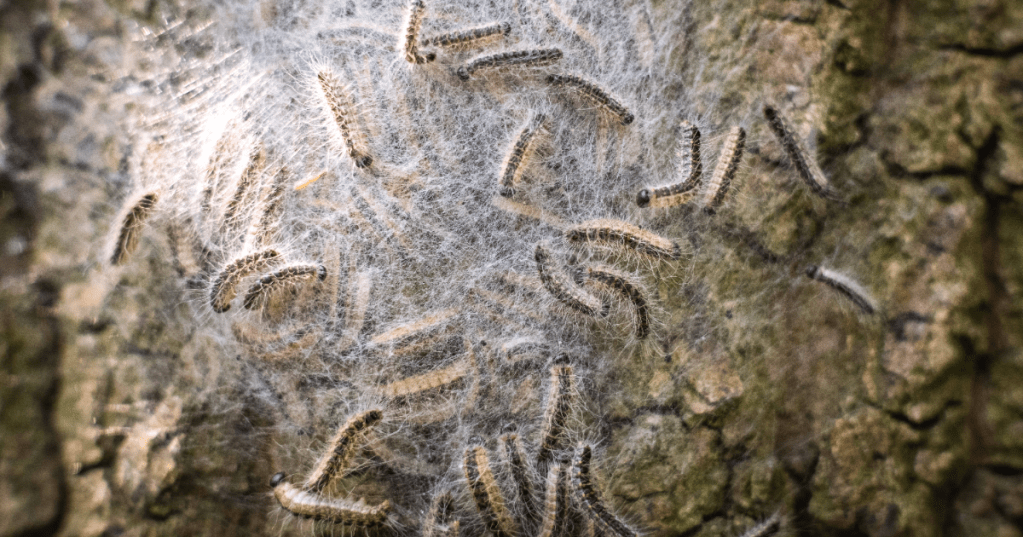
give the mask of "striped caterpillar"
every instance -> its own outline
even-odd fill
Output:
[[[630,125],[636,117],[630,112],[617,100],[593,82],[574,75],[549,74],[546,79],[548,84],[558,87],[570,87],[597,105],[602,109],[616,117],[622,125]]]
[[[374,159],[358,146],[354,137],[354,117],[350,100],[344,91],[338,79],[329,69],[321,69],[317,74],[317,79],[325,105],[350,156],[357,167],[366,168],[372,164]]]
[[[846,276],[835,272],[829,269],[817,266],[811,266],[806,269],[806,275],[810,278],[822,282],[850,300],[865,313],[869,315],[874,314],[877,308],[871,296],[862,286]]]
[[[238,213],[243,209],[244,201],[250,187],[256,184],[265,167],[266,159],[266,154],[262,144],[258,144],[251,150],[247,165],[241,176],[239,177],[234,195],[228,202],[222,219],[225,225],[229,227],[233,227],[238,219]]]
[[[560,464],[555,464],[550,469],[547,476],[544,506],[541,527],[537,537],[555,537],[563,534],[566,528],[571,507],[568,494],[568,469]]]
[[[562,303],[571,308],[584,314],[592,316],[606,316],[609,310],[609,305],[604,303],[597,298],[582,290],[570,280],[564,272],[552,266],[551,252],[541,243],[536,246],[534,257],[536,262],[539,275],[542,283],[549,293]]]
[[[256,248],[263,246],[272,240],[275,226],[280,217],[285,194],[285,184],[289,177],[287,167],[282,167],[276,174],[274,182],[266,189],[262,202],[263,210],[260,218],[254,225],[250,234],[252,238],[251,247]]]
[[[813,193],[822,198],[834,198],[835,196],[831,189],[829,181],[820,168],[815,159],[810,158],[808,151],[797,139],[790,122],[778,109],[770,105],[764,105],[763,112],[772,131],[795,166],[800,176]]]
[[[448,48],[466,48],[480,45],[493,38],[503,37],[510,32],[511,26],[508,22],[503,22],[466,30],[444,34],[426,39],[422,42],[424,46],[436,46]]]
[[[126,205],[127,209],[123,216],[119,219],[121,224],[109,258],[111,265],[117,266],[123,264],[132,253],[137,249],[142,227],[153,212],[155,205],[159,198],[159,192],[146,192],[140,196],[133,202]]]
[[[468,80],[472,74],[481,69],[499,68],[513,66],[533,67],[547,65],[560,60],[563,55],[561,49],[551,49],[517,50],[477,57],[457,70],[457,74],[461,80]]]
[[[391,398],[413,395],[453,383],[463,378],[470,372],[471,366],[467,360],[460,360],[452,365],[426,373],[409,377],[384,385],[379,389],[380,393],[386,397]]]
[[[422,537],[457,537],[459,530],[459,521],[455,520],[449,523],[448,520],[453,510],[453,498],[450,491],[445,491],[435,495],[433,499],[429,510],[425,517],[421,527],[421,533]]]
[[[510,432],[498,437],[498,444],[499,454],[505,466],[510,469],[512,477],[517,489],[518,498],[522,505],[527,519],[532,518],[537,509],[533,491],[533,481],[526,461],[527,457],[521,438],[515,432]]]
[[[706,211],[713,212],[723,201],[736,174],[744,149],[746,133],[741,127],[736,126],[731,129],[720,152],[715,169],[701,199],[701,204]]]
[[[421,319],[397,327],[377,335],[370,339],[369,347],[377,347],[386,345],[399,346],[411,340],[439,331],[452,324],[462,312],[459,308],[450,308],[426,316]]]
[[[464,457],[463,466],[465,477],[476,507],[488,530],[497,537],[516,537],[519,533],[519,529],[507,507],[502,493],[496,481],[490,466],[486,450],[483,446],[477,445],[466,449]]]
[[[407,61],[414,64],[422,64],[430,62],[435,59],[435,53],[420,54],[418,47],[418,37],[425,9],[425,4],[423,0],[413,0],[409,8],[403,41],[404,56]]]
[[[586,221],[566,229],[565,235],[568,240],[574,242],[604,242],[624,246],[637,252],[664,259],[676,260],[681,258],[681,250],[679,245],[674,241],[667,239],[623,221],[604,219]]]
[[[539,449],[537,455],[536,466],[541,472],[552,461],[554,452],[559,447],[574,397],[574,384],[573,369],[571,365],[556,365],[550,369],[550,382],[543,420],[543,424]],[[561,359],[566,359],[563,354]]]
[[[583,444],[577,451],[572,463],[572,477],[573,493],[578,503],[583,509],[588,519],[593,521],[603,535],[621,537],[639,537],[638,533],[630,528],[607,509],[594,486],[590,472],[590,466],[592,454],[590,446]]]
[[[649,334],[650,326],[648,305],[641,288],[624,275],[616,271],[602,267],[596,268],[587,266],[587,275],[589,280],[595,281],[617,292],[632,302],[635,308],[636,322],[636,335],[637,339],[643,339]]]
[[[519,132],[509,152],[505,158],[499,183],[499,193],[504,197],[511,197],[514,192],[514,186],[518,181],[526,164],[535,151],[534,141],[538,133],[544,129],[547,121],[546,116],[540,114]]]
[[[246,309],[251,309],[264,306],[270,298],[284,289],[294,287],[302,282],[310,280],[314,276],[322,282],[326,277],[326,269],[323,265],[297,264],[283,267],[272,272],[264,275],[249,288],[244,298],[243,304]]]
[[[320,493],[339,470],[347,467],[355,453],[358,446],[357,441],[364,432],[379,423],[383,417],[382,411],[378,409],[372,409],[356,415],[347,420],[338,430],[330,444],[330,448],[319,461],[303,487],[303,489],[315,493]]]
[[[210,302],[214,312],[221,313],[230,310],[230,301],[234,298],[236,293],[235,288],[238,282],[247,275],[257,270],[262,269],[281,258],[280,254],[274,249],[266,249],[238,258],[230,263],[221,271],[211,287]]]
[[[387,520],[387,516],[390,509],[390,502],[385,500],[379,504],[371,506],[366,504],[361,500],[357,502],[340,499],[329,499],[302,489],[284,481],[285,473],[278,473],[273,476],[270,483],[276,499],[284,509],[298,516],[344,525],[368,528],[382,526]]]
[[[656,187],[646,187],[637,194],[636,202],[639,207],[664,208],[680,205],[690,202],[697,194],[702,183],[702,163],[700,154],[701,134],[698,128],[685,119],[681,125],[684,143],[680,147],[679,155],[682,165],[682,181],[671,185]]]

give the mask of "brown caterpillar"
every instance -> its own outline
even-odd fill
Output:
[[[674,241],[667,239],[623,221],[604,219],[599,219],[581,223],[571,227],[565,232],[566,239],[573,242],[594,241],[606,242],[624,246],[635,251],[655,257],[673,260],[681,259],[681,250],[679,245]]]
[[[608,268],[602,267],[596,268],[588,266],[587,271],[588,278],[616,291],[632,302],[635,308],[636,320],[636,337],[643,340],[650,332],[649,309],[643,292],[638,285],[634,283],[623,274]]]
[[[461,360],[449,366],[425,373],[405,378],[382,386],[379,391],[384,397],[393,398],[411,395],[454,383],[466,376],[470,370],[470,365],[467,360]]]
[[[501,176],[499,182],[499,193],[504,197],[511,197],[514,192],[514,186],[518,182],[524,168],[529,159],[535,151],[535,146],[533,142],[539,132],[544,129],[547,121],[546,116],[540,114],[529,124],[520,131],[504,160]]]
[[[795,166],[800,176],[813,193],[822,198],[834,198],[835,196],[831,189],[829,181],[820,168],[815,159],[810,158],[809,153],[796,137],[795,132],[787,118],[776,108],[770,105],[765,105],[763,111],[772,131]]]
[[[457,70],[457,74],[461,80],[468,80],[472,74],[481,69],[498,68],[513,66],[520,66],[533,67],[547,65],[560,60],[563,55],[561,49],[550,49],[518,50],[477,57]]]
[[[597,298],[578,287],[564,272],[553,267],[550,253],[542,243],[536,246],[534,257],[537,265],[539,276],[543,285],[549,293],[562,303],[571,308],[584,314],[592,316],[606,316],[609,310],[609,305],[604,303]]]
[[[230,308],[230,301],[236,296],[235,288],[238,282],[247,275],[255,271],[260,270],[279,260],[281,256],[276,250],[266,249],[238,258],[230,263],[221,271],[211,287],[210,302],[214,311],[218,313],[227,312]]]
[[[636,117],[626,109],[619,101],[612,97],[605,91],[594,83],[581,77],[571,75],[549,74],[545,80],[549,84],[558,87],[570,87],[618,119],[622,125],[630,125]]]
[[[266,190],[262,201],[263,211],[260,218],[253,227],[252,234],[252,248],[258,248],[268,243],[272,240],[275,226],[280,217],[285,194],[285,184],[289,178],[287,167],[282,167],[276,175],[274,181]]]
[[[345,350],[355,343],[363,327],[371,293],[373,280],[370,272],[357,272],[353,261],[350,272],[345,317],[345,324],[341,341],[338,347],[338,352]]]
[[[518,498],[522,505],[527,519],[531,518],[536,513],[537,509],[533,491],[533,482],[527,462],[527,456],[520,437],[513,432],[499,436],[498,443],[499,454],[505,466],[510,469],[511,475],[516,486]]]
[[[123,216],[120,220],[121,224],[109,258],[111,265],[117,266],[123,264],[132,253],[137,249],[142,227],[154,210],[155,205],[159,198],[159,193],[155,191],[143,194],[131,203],[126,205],[127,209]]]
[[[409,62],[415,64],[422,64],[430,62],[435,59],[435,53],[420,54],[418,47],[418,37],[425,9],[425,4],[423,0],[413,0],[410,5],[403,40],[404,57]]]
[[[451,515],[453,510],[453,498],[450,491],[445,491],[434,496],[430,508],[423,521],[421,528],[421,533],[422,537],[457,537],[459,528],[459,521],[455,520],[450,523],[447,522]]]
[[[203,214],[208,214],[214,193],[219,185],[222,168],[229,159],[230,154],[234,148],[235,142],[234,136],[236,133],[234,123],[229,123],[216,144],[206,171],[206,185],[202,193],[201,208]]]
[[[460,308],[450,308],[426,316],[421,319],[399,326],[370,338],[369,346],[380,346],[391,344],[396,346],[415,338],[428,334],[448,326],[458,317],[461,312]]]
[[[465,48],[479,46],[488,40],[506,35],[510,32],[511,26],[508,22],[503,22],[466,30],[444,34],[426,39],[422,42],[424,46],[436,46],[448,48]]]
[[[768,537],[778,532],[781,526],[782,519],[780,513],[775,513],[772,516],[760,523],[755,525],[743,533],[742,537]]]
[[[817,266],[811,266],[806,269],[806,275],[829,286],[850,300],[866,314],[870,315],[875,313],[877,308],[871,296],[862,286],[846,276],[833,271],[829,269]]]
[[[357,502],[340,499],[329,499],[302,489],[284,481],[285,473],[278,473],[273,476],[270,483],[274,490],[274,494],[281,507],[295,515],[316,520],[322,520],[337,524],[369,528],[381,526],[387,521],[387,516],[391,506],[388,499],[372,507],[361,500]]]
[[[537,455],[536,468],[541,471],[552,461],[554,451],[559,448],[573,399],[575,394],[574,385],[573,369],[571,365],[556,365],[550,369],[550,384],[544,413],[540,444]]]
[[[690,202],[699,193],[699,188],[702,183],[702,163],[700,154],[701,134],[698,128],[685,119],[681,126],[684,143],[680,145],[679,155],[682,166],[682,181],[671,185],[656,187],[646,187],[637,194],[636,202],[639,207],[664,208],[680,205]]]
[[[501,491],[494,477],[485,448],[477,445],[466,448],[463,464],[464,474],[476,507],[488,530],[497,537],[515,537],[519,532],[518,527],[507,508]]]
[[[544,223],[553,228],[559,230],[566,228],[565,222],[559,217],[535,206],[513,201],[504,197],[495,196],[492,200],[492,204],[497,208],[510,214],[526,218],[534,219]]]
[[[317,73],[317,78],[322,95],[339,134],[350,156],[357,167],[366,168],[372,164],[373,158],[357,146],[354,136],[354,116],[349,99],[335,75],[329,69],[322,69]]]
[[[261,144],[257,144],[250,153],[247,166],[238,180],[235,192],[233,196],[228,202],[223,217],[223,221],[226,226],[234,226],[238,217],[238,212],[243,209],[245,198],[250,187],[256,184],[265,167],[266,159],[266,154]]]
[[[303,487],[304,490],[316,493],[321,492],[338,471],[348,466],[358,447],[358,441],[363,433],[368,429],[378,424],[383,419],[383,412],[378,409],[372,409],[356,415],[347,420],[338,430],[331,442],[329,450],[319,461]]]
[[[265,305],[270,298],[284,289],[293,287],[310,279],[314,276],[322,282],[326,277],[326,269],[323,265],[297,264],[283,267],[272,272],[264,275],[249,288],[244,298],[243,305],[246,309],[251,309]]]
[[[566,467],[556,463],[550,469],[547,475],[544,508],[542,515],[542,523],[537,537],[555,537],[563,534],[570,512],[570,503],[568,493],[568,473]]]
[[[591,446],[583,444],[578,450],[573,460],[572,467],[572,477],[573,493],[578,503],[583,509],[588,519],[592,520],[597,527],[604,535],[622,537],[639,537],[638,533],[630,528],[607,509],[594,486],[590,472],[591,452]]]
[[[712,212],[722,203],[731,183],[734,178],[741,160],[744,148],[746,135],[745,130],[737,126],[731,129],[723,145],[714,171],[702,197],[701,204],[705,210]]]

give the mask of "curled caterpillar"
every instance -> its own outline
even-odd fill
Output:
[[[210,302],[214,312],[221,313],[230,310],[230,301],[234,298],[236,293],[235,288],[238,282],[250,273],[264,268],[280,259],[280,255],[275,249],[266,249],[238,258],[230,263],[221,271],[211,287]]]
[[[822,282],[850,300],[865,313],[870,315],[876,312],[877,308],[872,297],[862,286],[846,276],[838,273],[829,269],[817,266],[811,266],[806,269],[806,275],[810,278]]]
[[[360,168],[366,168],[370,166],[373,160],[371,156],[358,146],[354,137],[354,117],[352,106],[339,81],[329,69],[322,69],[317,74],[317,79],[325,105],[343,143],[356,166]]]
[[[283,267],[270,273],[264,275],[250,287],[244,298],[243,304],[246,309],[251,309],[264,305],[273,296],[285,288],[290,288],[315,277],[322,282],[326,277],[326,269],[323,265],[297,264]]]
[[[109,258],[111,265],[122,265],[132,253],[137,249],[142,227],[153,212],[155,205],[159,198],[159,192],[146,192],[125,207],[127,208],[120,220],[121,224],[111,254]]]
[[[615,116],[622,125],[630,125],[636,117],[630,112],[617,100],[593,82],[574,75],[549,74],[546,79],[547,83],[554,86],[572,88],[607,112]]]
[[[795,132],[787,118],[776,108],[770,105],[765,105],[762,110],[772,131],[795,166],[800,176],[813,193],[824,198],[835,198],[831,188],[829,181],[820,168],[815,159],[811,158],[804,146],[797,140]]]
[[[597,282],[617,292],[632,302],[635,308],[636,322],[636,337],[643,340],[649,333],[650,326],[648,305],[643,292],[638,285],[634,283],[626,276],[616,271],[603,267],[596,268],[587,266],[587,275],[589,279]]]
[[[597,527],[604,535],[620,537],[639,537],[638,533],[630,528],[607,509],[594,486],[590,472],[590,465],[592,454],[590,446],[584,444],[577,450],[572,463],[572,479],[573,493],[578,503],[583,509],[588,519],[592,520]]]
[[[476,507],[488,530],[497,537],[515,537],[520,532],[507,507],[502,493],[496,481],[490,465],[486,449],[482,446],[477,445],[466,448],[463,464],[465,477]]]
[[[272,476],[271,483],[275,497],[282,508],[298,516],[331,522],[337,524],[369,528],[381,526],[385,523],[391,506],[388,499],[377,505],[369,506],[362,501],[356,502],[340,499],[329,499],[302,489],[284,481],[285,473],[279,473]]]
[[[605,316],[609,310],[609,305],[602,303],[599,299],[584,291],[568,278],[564,271],[559,270],[552,266],[553,261],[549,250],[541,243],[536,246],[534,257],[541,282],[548,292],[565,305],[584,314],[592,316]]]
[[[409,62],[415,64],[422,64],[430,62],[435,59],[435,53],[420,54],[418,47],[418,36],[425,9],[425,4],[423,0],[413,0],[410,6],[404,33],[403,40],[404,57]]]
[[[731,129],[723,145],[714,171],[702,197],[701,203],[705,210],[712,212],[722,203],[737,172],[744,148],[746,134],[744,129],[736,126]]]
[[[378,409],[372,409],[356,415],[347,420],[339,429],[331,441],[329,449],[320,459],[304,485],[303,489],[316,493],[321,492],[327,484],[340,469],[347,467],[355,453],[358,446],[358,440],[365,431],[379,423],[383,417],[382,411]]]
[[[659,258],[674,260],[681,259],[681,249],[677,243],[623,221],[604,219],[599,219],[581,223],[567,229],[565,235],[568,240],[574,242],[603,242],[626,247],[637,252]]]
[[[505,197],[511,197],[514,192],[514,186],[518,181],[527,162],[535,149],[534,141],[538,133],[546,127],[546,117],[541,113],[529,124],[520,131],[508,154],[505,158],[499,183],[499,193]]]
[[[436,46],[448,48],[466,48],[480,45],[489,40],[507,35],[511,29],[511,25],[506,22],[502,22],[476,28],[434,36],[423,41],[423,46]]]
[[[518,50],[482,56],[474,59],[457,70],[457,74],[461,80],[468,80],[472,74],[481,69],[500,68],[514,66],[532,67],[546,65],[560,60],[564,53],[559,49],[536,49],[534,50]]]
[[[683,121],[681,127],[684,141],[680,148],[679,154],[682,165],[681,181],[675,184],[658,187],[646,187],[638,192],[636,202],[639,207],[663,208],[685,204],[695,198],[702,183],[702,163],[700,154],[701,134],[698,128],[688,121]]]

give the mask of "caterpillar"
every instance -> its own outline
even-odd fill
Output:
[[[701,204],[706,211],[713,212],[723,201],[736,174],[744,149],[746,135],[745,130],[737,126],[731,129],[721,149],[716,166],[701,199]]]
[[[545,359],[550,352],[550,345],[538,338],[526,336],[527,337],[519,337],[503,342],[499,348],[499,354],[502,358],[502,362],[507,365],[514,365],[519,363],[536,359]]]
[[[269,299],[283,289],[292,287],[315,276],[318,280],[323,281],[326,277],[326,269],[323,265],[297,264],[284,267],[264,275],[249,288],[244,298],[243,305],[246,309],[251,309],[265,305]]]
[[[535,151],[535,146],[533,142],[539,132],[545,128],[547,119],[542,113],[520,131],[504,160],[501,170],[502,170],[499,182],[499,193],[504,197],[511,197],[514,192],[514,186],[518,182],[529,159]]]
[[[238,212],[243,209],[244,202],[249,189],[253,185],[258,182],[258,178],[262,174],[266,161],[266,154],[263,148],[262,144],[257,144],[250,152],[248,162],[245,169],[240,177],[239,177],[233,197],[228,202],[222,220],[226,226],[234,226],[238,216]]]
[[[463,80],[468,80],[472,74],[481,69],[498,68],[513,66],[524,66],[533,67],[551,64],[561,59],[563,55],[561,49],[551,48],[552,49],[517,50],[477,57],[457,70],[458,77]]]
[[[421,533],[422,537],[458,537],[459,521],[456,520],[449,523],[447,521],[453,510],[453,498],[450,491],[445,491],[435,495],[431,503],[430,509],[427,513],[421,526]]]
[[[115,266],[123,264],[133,252],[137,249],[142,227],[151,215],[159,198],[159,192],[153,191],[142,194],[131,203],[126,205],[127,209],[124,214],[119,220],[121,224],[112,249],[112,253],[109,257],[110,263]]]
[[[381,346],[389,344],[396,346],[415,338],[434,332],[450,325],[461,313],[460,308],[450,308],[426,316],[421,319],[399,326],[370,338],[369,346]]]
[[[624,275],[608,268],[602,267],[587,267],[587,275],[589,279],[595,281],[616,291],[632,302],[635,308],[636,322],[636,337],[643,340],[650,332],[649,309],[644,294],[640,287]]]
[[[562,303],[571,308],[584,314],[592,316],[605,316],[609,310],[609,305],[604,303],[597,298],[582,290],[561,271],[552,266],[551,252],[541,243],[536,245],[534,257],[539,275],[542,283],[549,293]]]
[[[603,535],[622,537],[639,537],[638,533],[630,528],[607,509],[594,486],[590,472],[590,465],[592,454],[590,445],[582,444],[578,450],[572,461],[572,483],[573,493],[578,503],[583,509],[588,519],[592,520]]]
[[[252,247],[257,248],[269,243],[273,237],[273,231],[281,213],[285,194],[285,185],[289,176],[287,167],[282,167],[275,176],[274,182],[267,188],[262,200],[263,211],[260,218],[253,227],[252,234]]]
[[[550,384],[543,419],[543,423],[540,442],[536,460],[536,468],[541,471],[552,461],[554,452],[559,446],[574,397],[574,384],[573,369],[571,365],[555,365],[550,370]]]
[[[566,228],[566,224],[560,217],[534,206],[523,203],[512,201],[506,197],[496,196],[492,199],[492,204],[497,208],[507,213],[540,221],[552,228],[559,230]]]
[[[682,181],[671,185],[656,187],[646,187],[638,192],[636,202],[639,207],[664,208],[680,205],[690,202],[697,194],[702,183],[702,163],[700,154],[701,138],[700,130],[694,125],[685,119],[681,125],[684,143],[680,147],[679,154],[682,165]]]
[[[379,390],[382,395],[389,398],[394,398],[411,395],[454,383],[463,378],[469,373],[470,367],[468,360],[460,360],[452,365],[426,373],[405,378],[382,386]]]
[[[282,257],[275,249],[264,249],[236,259],[223,268],[211,287],[210,302],[213,310],[219,314],[230,310],[230,301],[235,297],[235,288],[238,282],[247,275],[263,268],[277,261]]]
[[[822,282],[850,300],[865,313],[870,315],[875,313],[877,309],[873,299],[870,295],[862,286],[846,276],[833,271],[829,269],[817,266],[811,266],[806,269],[806,277]]]
[[[555,537],[563,534],[567,523],[570,510],[570,504],[568,494],[568,474],[565,467],[560,464],[554,464],[547,473],[544,508],[538,537]]]
[[[434,36],[423,41],[423,46],[436,46],[448,48],[466,48],[474,46],[478,46],[491,39],[505,36],[511,31],[511,25],[506,22],[502,22],[476,28]]]
[[[329,449],[318,462],[303,487],[304,490],[318,493],[322,491],[328,483],[340,469],[346,468],[354,455],[358,446],[357,441],[364,432],[378,424],[383,419],[383,412],[379,409],[371,409],[356,415],[347,420],[339,429],[331,441]]]
[[[815,159],[810,158],[808,151],[797,139],[790,122],[778,109],[770,105],[765,105],[762,110],[772,131],[795,166],[799,175],[812,192],[821,198],[834,198],[835,196],[831,189],[829,181],[820,168]]]
[[[778,532],[782,521],[780,513],[775,513],[772,516],[760,523],[755,525],[743,533],[742,537],[768,537]]]
[[[522,505],[527,519],[532,518],[537,509],[533,491],[533,482],[527,462],[527,456],[521,439],[515,432],[510,432],[498,437],[498,444],[499,454],[505,466],[509,469],[516,487],[518,498]]]
[[[276,498],[282,508],[298,516],[331,522],[337,524],[368,528],[382,526],[387,520],[387,516],[391,506],[388,500],[372,506],[365,504],[361,499],[358,503],[339,499],[329,499],[302,489],[284,481],[285,474],[279,473],[273,476],[270,483]]]
[[[681,250],[679,245],[674,241],[667,239],[623,221],[606,219],[599,219],[581,223],[567,229],[565,235],[568,240],[577,243],[585,241],[590,242],[600,241],[622,245],[637,252],[665,259],[676,260],[681,258]]]
[[[205,180],[206,184],[201,196],[201,210],[204,214],[208,213],[211,205],[213,196],[215,191],[219,185],[222,168],[229,158],[230,154],[234,148],[235,140],[235,125],[229,123],[216,144],[207,167]]]
[[[617,100],[593,82],[574,75],[554,74],[549,74],[546,79],[547,84],[557,87],[567,87],[572,88],[607,112],[615,116],[622,125],[630,125],[636,117],[630,112]]]
[[[302,181],[294,186],[294,190],[298,191],[302,190],[323,178],[329,172],[325,169],[316,175]]]
[[[409,8],[403,41],[404,56],[407,61],[414,64],[424,64],[432,61],[436,58],[434,53],[420,54],[418,47],[418,37],[425,9],[425,4],[423,0],[413,0]]]
[[[324,102],[337,129],[342,141],[355,165],[360,168],[367,168],[372,164],[373,158],[358,146],[354,137],[354,120],[352,107],[349,103],[349,99],[335,75],[329,69],[321,69],[317,74],[317,79]]]
[[[463,466],[465,477],[476,507],[488,530],[497,537],[515,537],[519,532],[517,525],[509,512],[502,494],[490,466],[487,452],[483,446],[475,445],[466,449],[464,457]]]
[[[348,299],[346,305],[345,324],[342,339],[338,347],[338,352],[345,350],[356,342],[364,324],[372,288],[373,280],[370,272],[355,272],[354,261],[348,278],[350,283],[347,295]]]

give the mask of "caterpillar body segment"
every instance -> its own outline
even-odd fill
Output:
[[[450,491],[445,491],[434,496],[430,508],[423,521],[421,527],[421,533],[422,537],[457,537],[459,522],[456,520],[452,522],[448,522],[453,510],[453,504],[454,500]]]
[[[356,415],[347,420],[339,429],[331,441],[329,449],[320,459],[304,485],[302,489],[315,493],[321,492],[338,471],[346,468],[355,454],[360,444],[360,440],[365,432],[379,423],[383,417],[382,411],[378,409],[372,409]]]
[[[564,533],[570,513],[569,478],[566,465],[556,464],[549,469],[547,476],[543,510],[540,529],[537,537],[556,537]]]
[[[464,378],[470,373],[471,367],[467,360],[461,360],[452,365],[422,374],[416,375],[392,382],[381,387],[379,391],[384,397],[395,398],[412,395],[448,385],[456,382]]]
[[[559,61],[564,55],[560,49],[552,48],[550,49],[518,50],[499,53],[477,57],[457,70],[457,74],[461,80],[467,80],[476,72],[480,70],[517,66],[526,67],[534,67],[546,65]]]
[[[744,150],[746,135],[745,129],[736,126],[731,129],[723,145],[714,170],[701,199],[701,204],[704,209],[711,212],[715,211],[722,203],[738,170]]]
[[[510,513],[490,466],[488,454],[483,446],[476,445],[466,449],[463,462],[463,467],[465,478],[476,507],[488,530],[497,537],[515,537],[520,533],[517,525]]]
[[[579,76],[560,74],[549,74],[546,79],[547,83],[553,86],[571,88],[612,115],[623,125],[630,125],[636,117],[617,100],[595,83]]]
[[[533,490],[534,485],[530,467],[527,461],[527,455],[521,438],[515,433],[508,433],[499,437],[498,442],[499,454],[505,466],[509,469],[517,490],[517,496],[528,518],[532,517],[537,511],[536,502]]]
[[[554,261],[548,249],[541,243],[536,246],[534,257],[541,282],[548,292],[563,304],[581,313],[591,316],[606,316],[609,310],[609,306],[596,297],[585,291],[575,284],[565,272],[553,266]]]
[[[590,472],[590,466],[592,454],[591,447],[584,444],[577,450],[572,462],[572,483],[573,495],[585,514],[604,535],[619,537],[639,537],[639,533],[630,528],[616,516],[608,510],[595,487]]]
[[[422,64],[430,62],[436,58],[434,53],[421,54],[419,50],[419,32],[423,19],[425,8],[425,4],[423,0],[413,0],[410,5],[404,33],[402,47],[406,61],[413,64]]]
[[[379,527],[385,524],[391,507],[388,499],[377,505],[368,505],[361,501],[353,502],[343,499],[331,499],[295,486],[283,480],[283,474],[276,474],[271,482],[274,490],[274,495],[281,507],[297,516],[330,522],[336,524],[367,528]]]
[[[428,38],[422,41],[422,46],[434,46],[453,49],[474,47],[482,45],[491,40],[502,37],[510,33],[511,26],[508,22],[503,22],[456,32],[448,33]]]
[[[562,440],[575,395],[573,370],[572,365],[556,365],[550,369],[550,384],[546,401],[542,428],[536,462],[536,468],[542,472],[553,461],[554,452],[561,447]]]
[[[137,248],[143,226],[153,212],[159,197],[159,192],[153,191],[142,194],[131,203],[126,205],[126,212],[119,218],[120,226],[109,258],[110,264],[115,266],[123,264]]]
[[[211,287],[210,301],[212,309],[219,314],[230,310],[230,301],[235,297],[237,284],[241,279],[255,271],[260,270],[281,259],[280,253],[273,249],[265,249],[247,255],[232,261],[221,271]]]
[[[639,286],[623,274],[605,267],[587,267],[587,278],[613,290],[632,302],[635,309],[636,321],[636,335],[637,339],[643,339],[648,335],[650,330],[649,307],[644,293]]]
[[[361,143],[357,143],[354,116],[354,107],[339,80],[329,69],[321,69],[317,74],[317,81],[320,89],[323,102],[341,140],[353,162],[358,168],[366,168],[372,165],[373,158],[361,147]]]
[[[671,260],[677,260],[681,258],[681,248],[676,242],[660,236],[623,221],[603,219],[598,219],[585,222],[569,227],[564,234],[570,242],[600,242],[628,248],[637,252],[659,258]]]
[[[682,168],[680,175],[682,180],[675,184],[657,187],[646,187],[637,194],[636,204],[642,208],[662,208],[671,207],[688,203],[696,197],[702,184],[702,162],[700,153],[701,143],[701,134],[698,128],[687,120],[682,122],[683,143],[680,148],[679,155]]]
[[[540,131],[545,129],[547,118],[541,114],[520,131],[507,155],[501,168],[501,174],[499,184],[499,193],[505,197],[511,197],[525,167],[536,148],[535,140]]]
[[[264,275],[249,288],[243,300],[243,306],[247,309],[252,309],[265,305],[270,298],[285,289],[295,287],[301,283],[315,278],[322,281],[327,277],[326,269],[323,265],[297,264],[284,267]]]
[[[798,139],[791,123],[781,111],[770,105],[765,105],[763,109],[764,114],[772,131],[791,160],[802,180],[813,193],[822,198],[836,198],[829,181],[817,163]]]
[[[826,268],[817,266],[811,266],[806,269],[807,277],[821,282],[830,287],[848,299],[867,315],[872,315],[878,310],[873,298],[861,285],[846,276]]]

